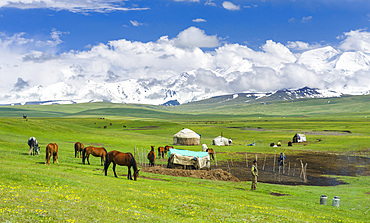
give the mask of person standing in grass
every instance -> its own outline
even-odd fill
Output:
[[[257,180],[258,175],[257,162],[255,159],[253,162],[252,168],[251,166],[252,182],[251,190],[256,190]]]

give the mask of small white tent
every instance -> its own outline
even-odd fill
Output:
[[[306,136],[303,134],[298,134],[298,133],[294,135],[293,139],[293,143],[306,142]]]
[[[229,146],[229,140],[226,138],[221,136],[217,136],[219,137],[214,138],[212,144],[212,145],[221,146]]]
[[[200,143],[200,135],[189,129],[185,128],[177,133],[173,136],[173,144],[176,145],[199,145]]]

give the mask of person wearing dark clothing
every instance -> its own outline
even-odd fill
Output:
[[[286,159],[286,156],[282,153],[281,153],[279,158],[278,161],[279,165],[282,166],[283,166]]]

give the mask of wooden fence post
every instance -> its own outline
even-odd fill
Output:
[[[266,154],[265,153],[265,157],[262,169],[264,172],[266,159]]]
[[[247,152],[246,155],[246,165],[248,168],[248,161]]]
[[[285,174],[285,165],[284,152],[283,154],[283,158],[282,163],[283,161],[283,168],[282,166],[283,170],[282,173]]]
[[[214,152],[215,164],[217,168],[217,161],[216,152]]]
[[[307,175],[306,171],[307,167],[307,163],[306,162],[304,169],[304,182],[307,183]]]
[[[141,147],[142,161],[142,166],[144,166],[144,148]]]
[[[138,164],[140,165],[141,164],[140,159],[140,155],[139,148],[137,148]]]
[[[273,168],[273,172],[275,172],[275,168],[276,158],[276,151],[275,149],[274,161]]]

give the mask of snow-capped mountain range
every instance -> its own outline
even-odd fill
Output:
[[[288,85],[288,90],[282,90],[293,99],[301,97],[339,97],[344,94],[370,94],[370,56],[364,52],[356,51],[341,52],[330,46],[309,50],[302,53],[293,54],[287,47],[268,41],[263,48],[264,52],[257,52],[243,46],[233,45],[226,45],[216,49],[217,55],[212,55],[213,63],[218,65],[212,68],[199,68],[176,74],[153,77],[119,80],[103,77],[99,79],[93,78],[76,81],[81,76],[84,68],[72,69],[68,71],[69,78],[65,81],[61,81],[47,85],[32,86],[16,90],[0,95],[0,104],[6,105],[11,104],[21,104],[32,103],[37,104],[60,103],[75,103],[99,101],[106,101],[116,103],[134,103],[159,105],[164,104],[180,104],[209,98],[221,95],[232,95],[237,96],[248,93],[255,96],[258,92],[265,96],[277,94]],[[235,57],[233,62],[228,62],[234,66],[227,65],[226,60],[222,55],[230,55],[231,51]],[[110,71],[105,75],[112,76],[117,75]],[[266,84],[266,92],[261,91]],[[267,58],[274,58],[269,61],[264,60]],[[38,63],[35,56],[33,62]],[[281,100],[289,100],[288,96]]]

